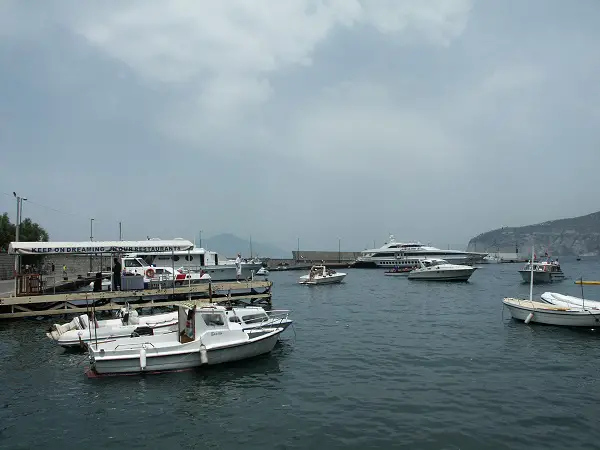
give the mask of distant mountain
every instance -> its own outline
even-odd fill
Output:
[[[244,259],[250,257],[250,241],[238,237],[229,233],[225,233],[202,240],[202,247],[209,250],[215,251],[225,257],[235,257],[239,251]],[[267,257],[274,258],[291,258],[291,251],[283,250],[273,245],[266,243],[262,243],[252,240],[252,255],[263,258]]]
[[[529,252],[533,242],[539,250],[547,251],[554,256],[587,255],[600,255],[600,211],[588,215],[572,218],[555,220],[533,225],[518,227],[507,227],[487,232],[472,238],[468,245],[468,251],[509,252],[515,252],[516,247],[521,254]]]

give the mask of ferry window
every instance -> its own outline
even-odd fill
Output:
[[[200,264],[201,266],[205,266],[205,256],[206,255],[202,254],[200,256]]]
[[[187,261],[191,261],[195,258],[191,255],[186,255],[185,258]]]
[[[179,261],[180,257],[179,259],[179,256],[174,256],[172,257],[173,261]]]
[[[247,315],[242,317],[243,321],[247,323],[253,323],[260,322],[266,319],[266,315],[260,314],[255,314],[251,315]]]
[[[141,267],[142,265],[136,260],[125,260],[125,267]]]
[[[222,316],[219,314],[215,314],[205,313],[207,314],[202,314],[202,317],[206,325],[210,327],[211,326],[223,326],[224,322]]]

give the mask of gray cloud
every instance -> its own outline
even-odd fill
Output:
[[[592,185],[600,158],[596,128],[600,120],[599,57],[596,47],[600,7],[594,0],[578,2],[578,8],[556,1],[507,2],[433,1],[287,1],[263,8],[243,2],[88,2],[77,7],[65,2],[4,1],[0,7],[0,143],[3,165],[2,192],[20,190],[37,203],[76,213],[78,218],[27,204],[32,217],[47,225],[55,239],[84,239],[89,233],[88,217],[96,217],[97,237],[115,238],[120,219],[129,238],[150,235],[191,237],[201,229],[208,235],[226,231],[293,248],[299,235],[304,248],[335,247],[340,236],[346,249],[359,249],[394,232],[397,238],[456,245],[487,229],[591,212],[600,208]],[[13,212],[13,199],[0,195],[0,207]]]

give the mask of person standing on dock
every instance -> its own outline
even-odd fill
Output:
[[[122,267],[120,262],[118,258],[114,257],[113,276],[113,290],[121,290],[121,273]]]
[[[241,269],[241,255],[239,252],[235,261],[236,269],[236,280],[239,284],[240,283]]]
[[[63,279],[66,280],[68,279],[67,270],[67,266],[65,265],[67,264],[63,265]]]

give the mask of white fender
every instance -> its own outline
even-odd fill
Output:
[[[208,363],[207,352],[206,348],[203,344],[200,349],[200,356],[201,362],[202,364],[206,364]]]
[[[531,312],[526,318],[524,322],[527,324],[532,320],[534,314]]]
[[[140,366],[141,370],[145,370],[146,368],[146,348],[143,346],[140,350]]]

